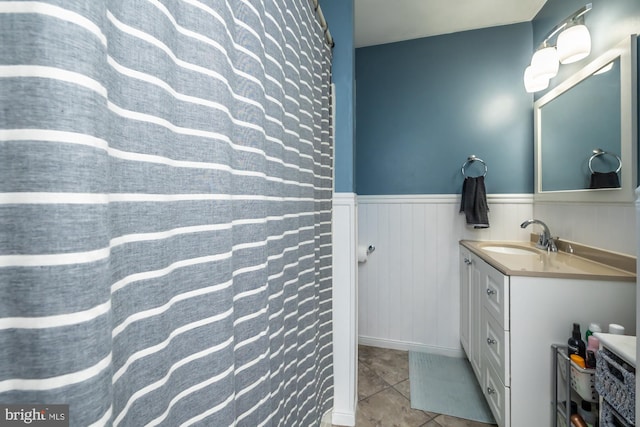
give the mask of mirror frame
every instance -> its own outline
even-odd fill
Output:
[[[534,164],[534,201],[577,202],[599,202],[612,203],[633,202],[635,198],[635,189],[637,185],[637,167],[638,161],[636,147],[638,143],[637,132],[637,53],[636,49],[637,35],[631,35],[620,43],[591,62],[551,90],[534,103],[534,139],[535,143]],[[621,135],[621,150],[619,154],[622,160],[622,168],[620,172],[621,182],[621,187],[617,189],[587,189],[542,191],[541,133],[541,108],[545,105],[573,87],[616,58],[620,58],[621,90],[621,119],[620,123]]]

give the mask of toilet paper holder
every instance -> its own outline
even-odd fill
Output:
[[[373,245],[369,245],[367,246],[363,245],[359,245],[357,249],[357,257],[358,263],[366,263],[368,258],[371,253],[375,251],[375,246]]]

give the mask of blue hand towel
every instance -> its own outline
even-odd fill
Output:
[[[466,219],[466,223],[477,229],[484,228],[489,228],[488,213],[489,210],[486,198],[486,191],[484,181],[484,176],[466,177],[463,183],[460,213],[464,212]]]

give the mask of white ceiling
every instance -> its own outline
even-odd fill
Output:
[[[547,0],[355,0],[355,47],[362,47],[461,31],[531,21]]]

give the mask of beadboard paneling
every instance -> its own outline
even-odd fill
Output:
[[[635,256],[637,251],[636,215],[634,203],[554,203],[536,202],[534,209],[534,217],[542,219],[549,227],[553,236],[591,246]]]
[[[533,216],[532,195],[497,195],[488,197],[490,229],[476,230],[467,227],[463,215],[459,213],[460,195],[453,195],[419,196],[358,196],[358,223],[359,245],[376,245],[376,250],[358,268],[359,339],[361,343],[404,349],[422,350],[447,354],[460,353],[459,334],[459,286],[458,241],[462,239],[487,240],[528,240],[531,230],[522,230],[518,224]]]

